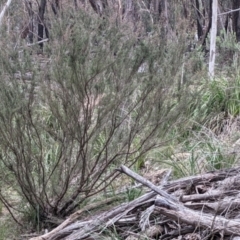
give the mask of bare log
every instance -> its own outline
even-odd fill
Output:
[[[120,170],[130,176],[136,180],[149,187],[154,191],[161,195],[159,198],[159,195],[155,201],[155,206],[159,206],[161,208],[155,207],[160,213],[172,218],[173,219],[196,226],[201,226],[206,228],[210,228],[214,231],[223,231],[228,234],[240,235],[240,230],[239,226],[240,224],[240,220],[230,220],[225,218],[221,216],[217,216],[205,213],[201,211],[194,211],[186,207],[175,198],[163,191],[147,180],[137,174],[133,172],[125,166],[121,166]]]
[[[104,212],[104,213],[97,216],[92,220],[78,223],[70,224],[78,219],[83,210],[79,210],[79,211],[71,215],[69,218],[56,228],[50,232],[44,235],[32,238],[29,240],[50,240],[61,239],[61,235],[62,236],[70,235],[66,238],[67,240],[74,239],[77,235],[78,239],[83,239],[93,232],[110,226],[123,217],[129,212],[133,209],[140,205],[145,204],[150,202],[154,203],[154,198],[157,194],[153,192],[151,192],[144,195],[139,198],[128,203],[124,203],[108,212]],[[89,208],[87,207],[85,211]],[[73,233],[74,229],[76,231]]]
[[[177,208],[170,205],[166,205],[165,201],[163,205],[161,201],[156,200],[155,202],[156,208],[154,209],[158,212],[178,221],[182,222],[199,227],[204,227],[212,230],[213,231],[218,232],[222,231],[226,234],[230,235],[234,234],[235,235],[240,235],[240,220],[235,220],[227,219],[221,216],[218,216],[205,213],[198,211],[194,211],[187,208],[181,205]],[[161,207],[156,207],[159,206]]]
[[[91,210],[98,207],[103,205],[108,204],[114,201],[119,200],[119,196],[117,197],[109,198],[104,200],[100,202],[95,203],[88,205],[84,208],[80,210],[77,211],[71,215],[63,222],[57,227],[50,232],[45,234],[44,235],[32,238],[29,240],[43,240],[51,238],[53,236],[60,231],[76,221],[83,213]]]
[[[93,233],[93,232],[104,229],[115,224],[118,220],[125,216],[132,210],[140,205],[148,203],[152,203],[155,201],[151,199],[157,194],[153,193],[148,193],[150,194],[146,194],[139,198],[129,203],[121,205],[109,212],[105,213],[102,214],[96,217],[94,217],[93,221],[90,222],[80,229],[76,231],[67,237],[66,236],[66,240],[84,239]],[[69,231],[69,229],[65,229],[65,232],[63,231],[59,233],[64,235],[66,231]],[[51,240],[56,240],[56,238],[51,238]]]
[[[148,221],[152,212],[160,212],[159,218],[163,217],[169,221],[174,221],[180,223],[186,223],[192,226],[189,229],[198,227],[212,231],[216,231],[226,235],[240,235],[240,230],[238,227],[240,224],[240,219],[227,219],[231,214],[230,210],[239,208],[240,204],[237,192],[239,180],[238,174],[240,168],[234,168],[215,172],[211,172],[197,176],[180,179],[167,184],[165,178],[163,186],[157,186],[132,171],[125,166],[121,166],[120,171],[126,174],[142,184],[150,188],[152,191],[134,200],[129,203],[125,203],[118,206],[109,211],[96,215],[90,219],[77,221],[81,216],[81,214],[92,206],[89,206],[73,214],[65,221],[55,229],[49,233],[38,237],[32,238],[29,240],[67,240],[84,239],[92,236],[113,225],[128,226],[139,221],[140,231],[142,228],[141,223],[145,227],[145,220]],[[174,194],[183,188],[183,193],[193,189],[194,193],[199,186],[206,192],[201,194],[183,195],[181,196]],[[141,211],[147,212],[150,209],[154,209],[148,213],[147,219],[141,217],[140,222],[137,212]],[[185,224],[181,229],[183,235],[186,231]],[[218,187],[213,191],[212,184],[213,184]],[[215,202],[207,202],[208,199],[215,200]],[[224,212],[227,216],[218,216]],[[230,195],[237,195],[234,199]],[[103,206],[108,200],[102,202]],[[166,236],[166,239],[171,239],[171,237]],[[184,205],[183,202],[189,202]],[[176,196],[180,197],[179,200]],[[214,182],[218,182],[216,185]]]
[[[185,206],[191,209],[197,210],[206,208],[214,211],[214,214],[221,214],[224,212],[230,212],[233,210],[240,209],[240,200],[239,196],[235,198],[227,197],[222,200],[218,200],[214,202],[203,202],[195,203],[185,204]],[[237,214],[234,215],[239,215],[239,212],[237,211],[233,211]]]
[[[227,178],[237,176],[240,172],[240,168],[238,167],[239,168],[234,168],[216,171],[209,172],[204,174],[199,174],[199,175],[182,178],[174,181],[172,181],[164,186],[163,189],[164,190],[168,192],[173,192],[177,190],[177,189],[181,189],[190,188],[188,187],[194,186],[198,184],[205,184],[203,185],[209,184],[212,182],[221,181]]]

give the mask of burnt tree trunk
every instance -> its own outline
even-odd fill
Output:
[[[239,43],[240,39],[240,24],[239,11],[234,11],[236,12],[232,12],[232,28],[234,33],[236,34],[236,38]],[[240,6],[240,1],[238,0],[232,0],[232,9],[234,10],[239,8]]]
[[[206,46],[206,40],[211,28],[212,10],[212,0],[208,1],[210,2],[205,2],[204,6],[206,10],[204,11],[208,12],[208,24],[204,33],[201,40],[201,44],[203,48],[203,50],[206,52],[207,51]]]
[[[44,23],[44,16],[46,5],[46,0],[41,0],[39,7],[38,22],[38,41],[44,40],[43,39],[44,33],[44,28],[45,28],[45,32],[48,38],[48,31],[45,27]],[[43,48],[43,42],[40,42],[39,44],[41,51]]]
[[[28,35],[28,39],[30,43],[34,43],[33,42],[34,33],[33,35],[34,27],[34,22],[33,24],[34,18],[34,12],[32,8],[32,1],[25,1],[25,5],[28,12],[29,18],[28,23],[26,27],[22,33],[22,38],[26,38]]]
[[[94,11],[100,15],[101,17],[104,11],[108,6],[108,4],[107,0],[89,0],[90,4]]]
[[[59,0],[54,0],[51,2],[51,6],[53,13],[54,11],[54,13],[56,16],[60,8],[59,4]]]
[[[195,1],[196,7],[197,23],[197,31],[198,39],[201,39],[203,35],[203,28],[201,22],[201,14],[202,16],[199,3],[199,0],[197,0]]]
[[[157,23],[159,21],[162,9],[161,6],[161,1],[159,0],[154,0],[152,3],[153,14],[154,18],[154,22]],[[148,8],[151,9],[151,6]]]

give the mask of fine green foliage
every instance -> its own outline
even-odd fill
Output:
[[[162,42],[158,37],[158,32],[145,39],[140,40],[126,28],[117,28],[115,24],[105,19],[100,21],[80,11],[74,18],[70,30],[67,22],[68,14],[61,19],[55,19],[52,23],[52,35],[58,42],[50,42],[46,50],[51,56],[44,65],[38,61],[34,62],[30,54],[24,50],[22,57],[11,59],[13,50],[9,49],[1,51],[1,84],[0,95],[1,99],[0,118],[0,161],[9,175],[1,180],[8,184],[14,180],[14,191],[18,192],[22,201],[27,203],[27,211],[36,227],[40,229],[42,222],[51,222],[52,217],[65,217],[74,211],[78,206],[89,198],[105,190],[118,174],[114,169],[121,164],[131,166],[135,164],[140,168],[147,152],[162,145],[166,144],[167,133],[174,127],[180,127],[187,117],[186,113],[188,104],[192,101],[193,95],[189,93],[189,82],[179,85],[179,73],[183,63],[178,59],[183,59],[185,45]],[[17,78],[16,73],[24,74],[31,69],[31,81],[26,81],[23,77]],[[134,198],[136,194],[129,193],[129,199]]]
[[[206,3],[199,8],[190,2],[172,1],[131,1],[131,5],[124,1],[95,1],[46,1],[47,5],[44,17],[37,27],[38,12],[41,8],[38,1],[16,1],[7,12],[1,26],[0,59],[0,203],[0,239],[12,238],[13,229],[6,213],[19,223],[40,233],[44,228],[51,229],[76,210],[110,196],[115,195],[127,188],[124,197],[126,201],[131,201],[143,194],[144,188],[128,188],[132,180],[116,171],[120,164],[124,164],[145,176],[166,167],[172,169],[173,177],[177,178],[231,167],[239,163],[239,129],[240,101],[239,44],[236,40],[237,32],[231,33],[234,24],[224,27],[217,38],[215,78],[210,80],[208,76],[208,51],[210,40],[201,33],[200,24],[204,30],[211,18]],[[103,230],[102,239],[122,239],[120,232],[114,228]],[[36,41],[42,38],[46,38],[41,49]],[[43,27],[46,32],[40,37],[38,30]],[[223,4],[227,10],[228,6],[227,1]]]
[[[189,125],[191,126],[196,125],[195,129],[190,131],[188,135],[177,138],[170,142],[167,147],[157,149],[151,152],[147,157],[155,159],[162,167],[172,167],[174,179],[187,176],[191,176],[209,171],[213,171],[232,167],[239,163],[238,141],[236,141],[239,137],[236,132],[237,124],[238,119],[232,118],[232,120],[221,121],[221,129],[211,128],[216,125],[209,125],[208,121],[208,127],[195,123]],[[213,117],[213,122],[216,121]]]
[[[142,189],[134,188],[129,188],[131,189],[127,189],[126,196],[127,194],[127,201],[129,202],[137,198],[141,195],[142,191]]]
[[[225,77],[213,79],[212,81],[206,81],[201,84],[197,87],[201,93],[189,106],[189,114],[191,118],[192,122],[193,129],[197,129],[200,130],[202,124],[203,126],[208,127],[215,132],[219,134],[222,130],[224,126],[224,122],[226,118],[239,116],[240,110],[240,87],[239,74],[237,74],[233,77],[228,79]]]

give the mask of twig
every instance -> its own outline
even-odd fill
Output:
[[[122,165],[119,169],[116,169],[119,171],[126,174],[127,175],[139,182],[148,187],[158,194],[163,197],[168,201],[178,202],[178,200],[173,196],[169,194],[165,191],[158,187],[148,180],[144,178],[136,173],[132,171],[128,168],[126,166]]]
[[[232,10],[230,10],[230,11],[218,14],[218,16],[225,15],[233,12],[240,11],[240,8]]]

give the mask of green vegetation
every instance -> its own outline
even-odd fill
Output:
[[[231,167],[239,162],[239,154],[236,150],[237,141],[240,137],[237,132],[240,110],[240,74],[237,67],[239,48],[232,34],[226,38],[224,33],[217,40],[219,50],[223,51],[225,58],[232,50],[237,51],[230,56],[229,67],[224,66],[211,82],[207,76],[206,55],[200,46],[188,52],[189,36],[183,31],[173,36],[168,35],[145,11],[140,17],[143,30],[135,31],[131,24],[120,24],[109,17],[104,18],[80,10],[76,12],[67,11],[62,16],[51,19],[51,41],[44,45],[44,56],[36,55],[39,50],[38,45],[17,51],[8,43],[9,39],[5,37],[1,38],[0,65],[0,185],[0,212],[8,206],[16,220],[27,223],[34,231],[41,232],[43,228],[51,228],[57,225],[56,219],[63,219],[96,197],[100,199],[113,194],[126,185],[131,185],[130,181],[119,177],[119,173],[114,170],[122,164],[129,166],[140,172],[146,171],[145,163],[149,160],[151,171],[156,164],[160,168],[172,168],[174,178],[198,174],[207,171]],[[125,193],[128,202],[142,194],[142,189],[130,188]],[[0,240],[10,235],[4,225],[0,225]],[[188,26],[176,21],[171,23],[173,28],[182,27],[186,30]],[[219,70],[222,63],[219,59]]]

